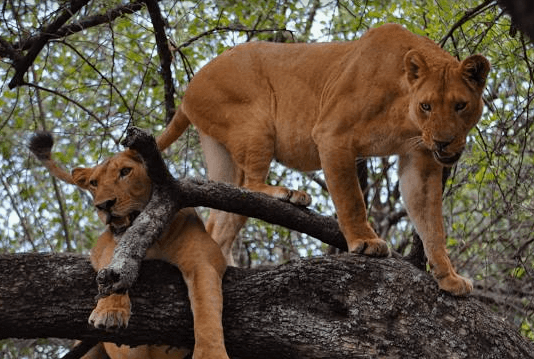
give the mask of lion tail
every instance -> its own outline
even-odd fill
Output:
[[[165,150],[169,146],[180,137],[190,124],[190,122],[188,118],[182,109],[181,105],[176,111],[171,121],[164,130],[161,134],[156,140],[158,148],[161,151]]]
[[[36,132],[30,140],[29,148],[31,151],[43,164],[51,173],[54,176],[70,184],[75,184],[71,174],[66,171],[62,168],[58,166],[56,162],[52,159],[51,154],[51,150],[53,146],[54,142],[52,135],[48,132]]]

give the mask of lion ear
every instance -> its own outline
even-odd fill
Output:
[[[74,183],[74,184],[83,189],[87,189],[89,184],[88,182],[93,170],[90,168],[83,168],[77,167],[79,168],[74,168],[72,171],[72,176]]]
[[[424,75],[428,68],[426,62],[419,52],[415,50],[412,50],[405,54],[404,61],[404,66],[406,73],[408,81],[411,85]]]
[[[461,62],[461,72],[463,77],[468,83],[472,85],[477,89],[481,91],[485,85],[488,73],[489,73],[491,66],[488,60],[484,56],[480,55],[472,55]]]

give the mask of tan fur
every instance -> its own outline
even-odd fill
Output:
[[[279,44],[256,42],[240,45],[223,53],[208,64],[194,77],[185,93],[182,104],[173,120],[158,141],[159,149],[167,148],[192,122],[200,132],[210,178],[233,183],[301,205],[308,205],[311,199],[306,193],[264,184],[272,158],[303,172],[322,168],[350,251],[369,255],[384,256],[389,252],[385,241],[377,236],[366,220],[366,211],[354,168],[357,157],[400,155],[399,169],[402,193],[409,215],[422,239],[431,268],[441,288],[456,295],[468,294],[472,289],[471,281],[456,274],[451,264],[446,250],[441,205],[441,175],[443,166],[451,166],[457,161],[465,146],[467,134],[480,118],[483,106],[481,97],[490,65],[484,57],[477,54],[459,62],[428,39],[411,33],[400,26],[389,24],[369,31],[359,40],[345,43]],[[207,223],[208,231],[221,247],[229,264],[234,263],[231,254],[232,241],[247,218],[214,210]]]
[[[228,359],[224,344],[222,322],[222,277],[226,268],[225,260],[218,246],[206,232],[203,224],[193,208],[187,208],[178,212],[162,237],[148,249],[146,259],[160,259],[175,264],[181,271],[187,286],[194,318],[194,332],[195,340],[194,359]],[[99,238],[91,253],[91,261],[95,270],[100,270],[110,263],[117,240],[132,223],[132,215],[141,212],[151,197],[151,182],[140,158],[135,151],[127,150],[112,157],[101,164],[91,168],[77,168],[72,171],[72,176],[54,164],[50,157],[39,157],[48,168],[53,170],[54,175],[76,185],[91,192],[99,217],[106,225],[106,229]],[[89,323],[96,327],[112,330],[127,327],[131,312],[129,295],[125,294],[114,294],[100,299],[90,316]],[[183,358],[189,351],[184,349],[170,349],[165,346],[142,346],[131,348],[127,346],[118,346],[112,343],[101,343],[83,357],[87,359],[103,358],[103,351],[112,359],[144,359]]]

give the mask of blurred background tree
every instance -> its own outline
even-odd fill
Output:
[[[468,0],[461,2],[439,0],[361,1],[208,0],[192,1],[163,0],[157,3],[165,20],[163,26],[173,58],[171,69],[176,106],[194,72],[223,51],[239,43],[258,40],[285,42],[348,41],[359,38],[367,29],[388,22],[400,23],[413,32],[431,38],[461,60],[472,53],[481,53],[491,61],[492,67],[484,97],[486,107],[481,121],[468,137],[468,149],[454,169],[445,189],[444,211],[450,255],[459,272],[474,279],[476,296],[534,341],[534,175],[534,144],[531,134],[534,130],[532,103],[534,88],[534,51],[531,40],[518,31],[496,1]],[[99,0],[69,2],[44,0],[36,2],[3,1],[0,22],[0,75],[2,79],[0,105],[0,252],[88,252],[102,229],[87,194],[55,180],[40,166],[27,149],[28,139],[35,130],[50,130],[56,139],[57,158],[68,170],[78,166],[92,166],[113,153],[122,150],[119,143],[129,125],[137,125],[158,134],[164,128],[169,108],[151,16],[142,2],[105,1]],[[397,158],[370,158],[360,164],[366,169],[366,201],[370,220],[379,234],[385,237],[392,248],[403,254],[410,250],[412,227],[401,202],[396,173]],[[235,246],[235,257],[240,266],[255,266],[281,263],[294,258],[327,254],[332,250],[313,238],[250,218]],[[322,172],[300,173],[274,163],[268,181],[306,190],[313,198],[312,209],[327,215],[334,215],[334,209],[325,187]],[[206,176],[197,133],[191,128],[165,155],[176,176]],[[8,358],[54,358],[71,344],[67,341],[0,341],[0,356]],[[76,3],[80,8],[43,47],[19,84],[11,90],[9,85],[15,74],[14,64],[53,22]]]

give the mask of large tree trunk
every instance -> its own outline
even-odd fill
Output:
[[[294,261],[284,265],[260,270],[229,268],[224,280],[224,326],[227,349],[231,358],[330,358],[533,358],[534,346],[473,297],[457,298],[440,291],[431,277],[404,261],[392,258],[381,259],[345,254],[337,256]],[[130,291],[133,305],[130,325],[126,330],[116,333],[108,333],[88,327],[87,319],[95,303],[95,274],[85,256],[25,254],[0,256],[0,338],[22,338],[55,337],[83,339],[94,338],[133,345],[145,343],[153,343],[193,347],[192,318],[181,274],[174,266],[158,261],[146,261],[142,264],[140,276]]]

